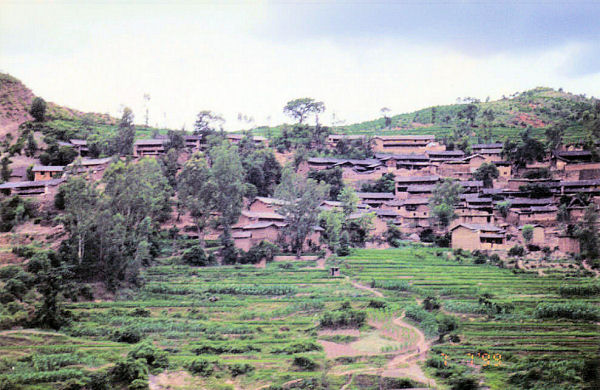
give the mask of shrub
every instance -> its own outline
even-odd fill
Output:
[[[280,251],[279,247],[276,245],[267,241],[263,241],[249,249],[249,251],[241,255],[239,261],[243,264],[254,264],[259,263],[262,259],[266,259],[267,263],[273,261],[274,256],[278,254]]]
[[[231,373],[231,375],[235,377],[241,375],[254,371],[254,367],[251,365],[247,363],[234,363],[229,365],[228,364],[228,368]]]
[[[145,363],[142,359],[136,360],[130,357],[125,360],[120,360],[114,365],[110,371],[110,375],[113,382],[122,383],[131,383],[138,379],[147,379],[148,375],[148,371],[147,367]]]
[[[597,321],[600,317],[600,309],[592,305],[581,303],[541,303],[537,305],[533,315],[537,318],[565,318],[575,320],[582,320]]]
[[[384,300],[376,299],[371,299],[369,302],[368,307],[377,309],[381,309],[386,307],[387,305],[385,301]]]
[[[366,314],[364,311],[354,310],[340,310],[336,311],[330,311],[324,312],[320,318],[319,323],[320,327],[327,328],[350,327],[361,327],[365,323],[366,319]]]
[[[128,386],[128,390],[146,390],[149,388],[149,384],[147,379],[136,379]]]
[[[320,351],[323,349],[321,345],[317,343],[313,342],[309,340],[301,341],[291,343],[281,347],[273,349],[272,353],[279,353],[292,354],[304,352],[316,351]]]
[[[137,345],[128,353],[128,357],[135,359],[143,359],[149,367],[154,368],[165,368],[169,366],[168,358],[168,354],[156,347],[149,341],[145,341]]]
[[[114,331],[111,337],[112,341],[123,342],[133,344],[138,343],[143,337],[141,330],[133,326],[127,326],[122,329],[118,329]]]
[[[14,296],[20,299],[28,290],[28,289],[22,281],[18,279],[9,279],[6,283],[4,287],[6,290],[8,292]]]
[[[314,371],[318,366],[318,364],[311,358],[306,356],[300,355],[293,357],[293,361],[292,364],[302,370],[309,371]]]
[[[525,250],[522,246],[516,245],[509,249],[508,254],[509,256],[516,257],[520,257],[524,256],[525,252]]]
[[[411,285],[407,281],[403,280],[377,280],[373,279],[371,282],[371,288],[380,288],[388,290],[405,291],[412,291],[413,289]]]
[[[130,316],[139,317],[143,317],[145,318],[150,317],[151,313],[150,310],[138,307],[138,308],[133,309],[129,314]]]
[[[564,297],[577,296],[592,296],[600,294],[600,284],[588,284],[586,285],[567,285],[559,287],[559,294]]]
[[[209,261],[207,256],[203,248],[199,245],[195,245],[185,250],[182,256],[182,261],[186,264],[194,266],[205,266],[209,265]]]
[[[214,372],[214,367],[212,363],[207,360],[203,358],[195,358],[184,365],[188,370],[194,374],[202,376],[209,376]]]

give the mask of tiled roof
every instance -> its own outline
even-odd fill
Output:
[[[64,179],[50,179],[52,180],[30,181],[12,182],[8,182],[0,184],[0,189],[12,189],[17,188],[38,187],[53,186],[58,185],[64,181]]]
[[[141,139],[143,140],[139,140],[135,141],[134,145],[138,146],[142,145],[147,146],[160,146],[164,145],[165,141],[165,139]]]
[[[465,227],[471,230],[477,231],[494,232],[500,232],[504,231],[500,228],[494,225],[486,224],[477,224],[465,223],[461,223],[452,228],[451,230],[453,230],[461,226]]]
[[[47,166],[39,165],[35,165],[32,169],[33,172],[41,172],[39,171],[48,172],[61,172],[64,170],[64,166]]]
[[[429,176],[396,176],[395,179],[396,182],[406,183],[425,182],[436,182],[442,179],[438,176],[432,175]]]
[[[394,194],[392,193],[387,193],[367,192],[356,192],[357,196],[362,199],[394,199]]]

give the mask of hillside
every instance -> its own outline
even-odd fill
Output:
[[[565,142],[574,142],[581,139],[583,129],[581,121],[585,112],[590,110],[597,101],[596,99],[543,87],[539,87],[534,89],[506,97],[496,101],[482,102],[475,102],[476,112],[473,124],[472,140],[477,142],[484,137],[486,129],[490,129],[493,141],[501,141],[506,137],[516,137],[522,129],[531,127],[533,136],[542,137],[545,129],[563,121],[566,125]],[[430,107],[413,112],[391,116],[391,125],[387,128],[383,118],[333,128],[335,133],[344,134],[363,134],[372,136],[378,134],[394,135],[399,134],[430,134],[441,137],[449,135],[457,126],[457,115],[471,103],[461,103]],[[256,135],[273,136],[280,134],[282,126],[270,127],[262,127],[253,131]],[[492,112],[492,116],[484,116],[485,111]]]

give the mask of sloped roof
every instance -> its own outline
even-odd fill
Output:
[[[436,182],[440,180],[440,176],[433,175],[430,175],[426,176],[396,176],[395,179],[396,182],[406,183],[425,182]]]
[[[472,145],[472,149],[501,149],[503,148],[503,144],[501,143],[485,143],[481,144],[476,144]]]
[[[250,218],[269,219],[276,219],[283,220],[286,218],[285,217],[277,213],[269,212],[253,212],[244,210],[240,213],[243,215]]]
[[[427,140],[427,141],[431,140],[435,140],[435,136],[433,135],[394,135],[388,136],[376,135],[374,138],[385,140]]]
[[[275,198],[263,197],[255,197],[255,200],[257,200],[267,204],[279,205],[283,205],[288,203],[289,202],[279,199]]]
[[[568,181],[560,181],[560,186],[570,187],[587,186],[593,186],[600,185],[600,179],[591,179],[593,180],[588,180]]]
[[[409,185],[407,188],[407,192],[431,192],[435,189],[436,185]]]
[[[101,158],[97,159],[85,158],[81,159],[81,165],[85,166],[98,165],[102,165],[110,162],[112,160],[111,156],[106,158]],[[75,163],[71,163],[70,165],[74,164]]]
[[[500,228],[494,225],[486,224],[476,224],[466,223],[462,223],[457,225],[450,229],[450,230],[454,230],[459,227],[461,227],[461,226],[474,231],[493,232],[502,232],[504,231]]]
[[[362,199],[394,199],[394,196],[395,197],[393,193],[388,193],[368,192],[356,192],[357,196]]]
[[[134,145],[138,146],[142,145],[147,146],[160,146],[164,145],[165,141],[165,139],[160,139],[154,138],[156,139],[144,139],[135,141]]]
[[[42,172],[40,171],[47,172],[61,172],[64,170],[64,166],[49,166],[39,165],[35,165],[32,169],[33,172]]]
[[[279,223],[275,222],[258,222],[250,224],[249,224],[242,227],[243,230],[247,230],[262,229],[267,228],[273,226],[277,228],[279,228],[285,226],[286,224]]]
[[[53,186],[58,185],[64,181],[64,179],[56,179],[36,181],[7,182],[0,184],[0,189],[12,189],[19,188],[34,187],[38,187]]]
[[[394,154],[376,153],[375,156],[377,159],[384,160],[392,159],[399,160],[422,160],[426,161],[430,159],[429,158],[426,154]]]

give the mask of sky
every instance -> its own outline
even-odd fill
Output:
[[[133,108],[137,123],[143,123],[146,105],[150,124],[192,130],[196,113],[208,109],[226,118],[225,129],[233,131],[254,126],[292,122],[281,110],[288,100],[308,96],[324,103],[327,109],[320,119],[324,123],[348,124],[379,117],[381,107],[388,107],[394,115],[434,105],[455,103],[458,97],[496,98],[543,85],[594,97],[600,93],[600,1],[449,1],[251,1],[120,1],[78,0],[64,1],[0,0],[0,72],[10,73],[46,100],[87,112],[107,113],[118,117],[124,105]],[[239,113],[254,121],[238,120]]]

